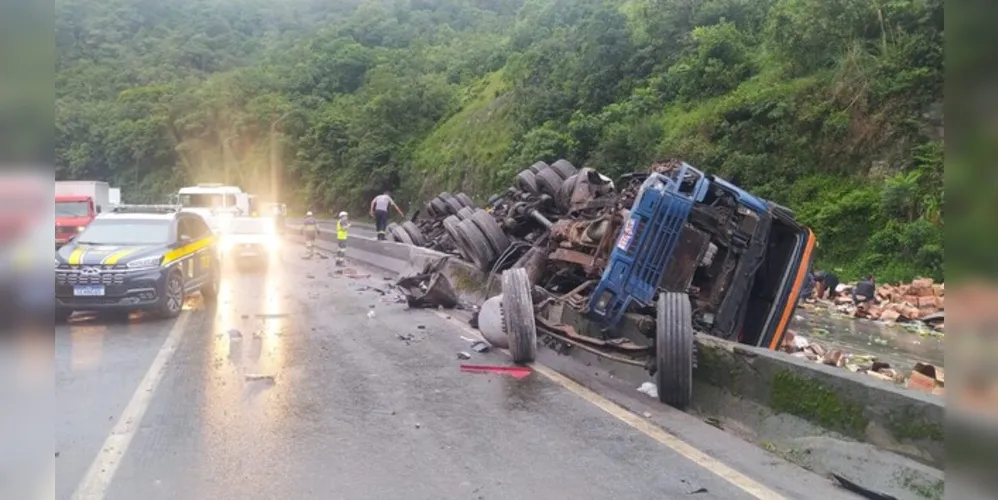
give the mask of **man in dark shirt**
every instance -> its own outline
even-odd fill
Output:
[[[819,299],[826,298],[830,300],[834,299],[837,295],[836,289],[840,282],[838,277],[834,273],[826,271],[817,271],[815,274],[815,281],[817,285],[817,296]]]
[[[853,289],[852,296],[854,303],[858,305],[862,303],[869,303],[875,301],[875,283],[873,275],[867,275],[864,279],[858,282]]]

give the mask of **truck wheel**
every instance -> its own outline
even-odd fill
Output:
[[[178,269],[173,269],[167,277],[157,305],[157,311],[158,315],[164,318],[174,318],[180,315],[182,310],[185,297],[183,277]]]
[[[455,195],[455,198],[465,206],[473,209],[477,207],[476,206],[473,200],[467,194],[462,192]]]
[[[430,215],[434,217],[445,217],[448,213],[448,207],[446,203],[438,197],[431,199],[427,206],[428,212],[430,212]]]
[[[577,173],[565,179],[559,189],[558,194],[555,199],[558,208],[567,213],[571,207],[571,198],[579,178]]]
[[[496,257],[488,242],[481,232],[472,220],[468,219],[460,222],[457,227],[458,238],[461,238],[469,253],[469,256],[476,267],[484,272],[489,270],[489,266]]]
[[[411,221],[406,221],[400,226],[410,237],[413,242],[416,246],[425,247],[427,242],[425,238],[420,230],[416,224]]]
[[[692,394],[692,372],[694,361],[694,334],[692,324],[690,299],[685,293],[664,292],[659,295],[657,303],[656,334],[656,379],[660,401],[681,410],[686,409],[690,403]]]
[[[494,251],[497,257],[510,246],[510,242],[508,238],[490,214],[479,208],[472,216],[471,219],[479,229]]]
[[[463,207],[456,215],[460,220],[464,220],[469,218],[474,214],[474,209],[467,207]]]
[[[538,185],[536,175],[530,170],[524,170],[517,175],[516,184],[520,189],[531,194],[538,194]]]
[[[470,252],[465,242],[461,237],[457,228],[457,227],[461,221],[458,216],[451,215],[444,219],[443,224],[445,231],[454,243],[462,257],[465,261],[470,262],[472,261]]]
[[[564,159],[559,159],[550,165],[550,169],[555,171],[563,178],[561,179],[566,179],[571,176],[577,173],[577,169],[571,163]]]
[[[538,161],[526,169],[530,171],[535,175],[539,173],[540,171],[545,169],[549,167],[549,165],[542,161]]]
[[[410,245],[415,245],[412,239],[406,231],[398,224],[392,223],[386,228],[389,234],[393,236],[394,241]]]
[[[536,174],[536,179],[538,188],[541,193],[553,196],[557,196],[558,190],[563,182],[563,178],[556,171],[551,168],[547,168]]]
[[[514,362],[518,364],[532,363],[536,358],[537,346],[537,336],[531,289],[526,270],[522,268],[514,268],[504,272],[502,276],[502,310],[505,329],[509,344],[509,350]]]
[[[450,194],[445,192],[438,197],[447,205],[447,213],[452,214],[456,214],[464,206],[454,196]]]

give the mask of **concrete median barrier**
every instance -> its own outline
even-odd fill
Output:
[[[698,334],[698,361],[695,377],[693,411],[741,428],[739,434],[764,446],[792,448],[791,443],[831,436],[839,446],[842,442],[868,445],[904,459],[905,463],[892,465],[903,476],[919,466],[941,471],[944,466],[944,399],[938,396],[893,385],[887,382],[839,368],[814,363],[779,352],[755,348]],[[398,274],[407,274],[421,271],[427,262],[448,258],[443,270],[465,302],[477,304],[499,293],[497,279],[493,279],[491,289],[486,289],[487,278],[472,265],[452,256],[423,248],[364,237],[351,237],[347,252],[349,258]],[[620,365],[612,372],[637,387],[651,378],[642,368]],[[565,307],[561,320],[584,332],[591,327],[585,318]],[[608,364],[579,349],[572,349],[569,354],[591,363]],[[624,321],[623,332],[626,337],[641,336],[636,324]],[[335,236],[322,234],[320,248],[335,249]]]

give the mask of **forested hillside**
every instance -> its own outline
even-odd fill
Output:
[[[820,235],[819,265],[840,269],[845,278],[872,271],[882,280],[906,279],[920,273],[942,279],[942,1],[934,0],[412,0],[353,3],[349,0],[172,0],[57,0],[57,177],[106,179],[122,186],[127,202],[155,201],[185,182],[229,181],[255,192],[270,193],[270,162],[280,167],[283,196],[299,207],[360,211],[378,189],[392,188],[404,206],[443,190],[463,190],[481,198],[509,184],[516,172],[536,160],[564,158],[614,174],[645,168],[653,158],[678,157],[793,209]]]

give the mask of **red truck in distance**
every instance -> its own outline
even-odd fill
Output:
[[[88,225],[100,212],[110,210],[110,188],[108,183],[99,181],[56,181],[55,186],[55,240],[57,249],[74,237]]]

